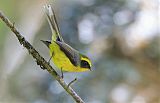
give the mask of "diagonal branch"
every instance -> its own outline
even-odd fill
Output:
[[[66,93],[67,91],[69,95],[70,94],[77,103],[84,103],[84,102],[71,87],[68,87],[68,86],[65,82],[52,67],[44,58],[40,55],[30,43],[26,40],[25,39],[15,27],[13,22],[12,24],[7,17],[0,11],[0,17],[11,30],[14,33],[18,39],[21,45],[23,45],[23,47],[24,47],[28,50],[29,54],[31,54],[36,61],[38,66],[39,64],[41,68],[41,69],[46,70],[55,78],[66,91]]]

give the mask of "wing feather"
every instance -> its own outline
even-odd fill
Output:
[[[70,46],[67,44],[63,42],[56,41],[56,42],[59,46],[60,48],[65,54],[69,59],[74,66],[76,66],[80,65],[80,56],[78,51],[74,49]]]

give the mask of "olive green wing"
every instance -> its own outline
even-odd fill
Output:
[[[56,41],[56,42],[59,46],[60,48],[65,54],[69,59],[74,66],[76,66],[80,65],[80,56],[78,51],[74,49],[70,46],[64,42],[62,42]]]
[[[50,27],[52,31],[52,42],[55,41],[59,41],[63,42],[63,38],[61,36],[60,31],[56,18],[53,8],[52,9],[51,5],[45,5],[44,7],[46,15],[47,15],[47,17]]]

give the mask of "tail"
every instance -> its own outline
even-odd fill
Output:
[[[55,41],[59,41],[63,42],[63,38],[61,36],[59,28],[57,22],[55,14],[53,8],[52,9],[51,5],[45,5],[44,7],[46,15],[47,15],[47,17],[50,27],[52,31],[52,42]]]

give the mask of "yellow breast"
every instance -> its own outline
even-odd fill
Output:
[[[49,45],[50,51],[50,56],[52,56],[52,60],[55,65],[58,69],[62,69],[62,71],[73,72],[82,72],[87,70],[83,68],[78,67],[80,66],[77,67],[72,64],[69,59],[65,54],[65,53],[61,51],[59,46],[54,42],[53,43]],[[53,57],[52,55],[53,53]]]

